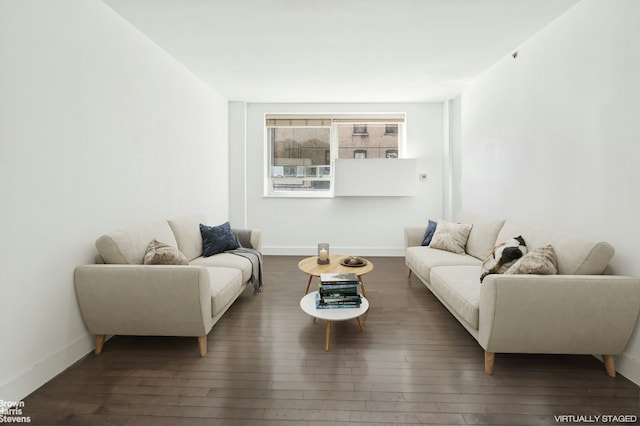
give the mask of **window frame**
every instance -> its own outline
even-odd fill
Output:
[[[335,163],[339,155],[339,142],[338,125],[351,124],[354,130],[353,136],[368,136],[368,133],[355,133],[356,125],[361,128],[368,129],[367,124],[394,124],[397,129],[398,142],[396,158],[404,158],[406,145],[406,113],[343,113],[329,114],[319,113],[265,113],[264,122],[264,142],[265,150],[263,185],[263,196],[271,198],[335,198]],[[330,181],[328,190],[274,190],[272,170],[273,154],[273,145],[269,130],[274,127],[284,127],[329,128],[329,149],[325,153],[325,159],[329,159],[328,164],[305,166],[307,168],[316,168],[319,174],[321,167],[330,167],[330,173],[315,180]],[[294,122],[307,120],[309,121],[330,119],[330,125],[294,125]],[[268,125],[279,119],[292,122],[290,126],[280,125]],[[370,157],[366,155],[363,161],[379,157]],[[299,175],[297,168],[295,178],[304,178]],[[384,159],[394,160],[385,155]]]

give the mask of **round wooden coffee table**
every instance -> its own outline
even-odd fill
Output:
[[[367,259],[364,266],[355,267],[345,266],[340,263],[340,260],[349,257],[348,255],[339,254],[335,254],[329,256],[330,262],[327,264],[318,264],[317,262],[318,256],[307,257],[299,262],[298,267],[301,271],[309,275],[309,277],[305,292],[306,295],[309,291],[309,290],[313,277],[319,277],[323,273],[355,273],[360,281],[363,295],[366,297],[366,292],[362,276],[372,271],[374,267],[373,263]]]
[[[329,350],[331,327],[331,321],[342,321],[356,319],[361,331],[363,331],[363,325],[360,316],[367,312],[369,304],[366,298],[362,296],[362,301],[360,306],[356,308],[343,308],[321,309],[316,308],[316,298],[317,292],[315,291],[304,296],[300,302],[300,306],[303,311],[314,318],[314,322],[316,318],[327,320],[325,336],[325,351]]]

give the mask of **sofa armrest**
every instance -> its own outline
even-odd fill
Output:
[[[233,231],[236,235],[239,240],[242,238],[249,238],[252,248],[256,250],[260,251],[262,250],[261,245],[262,241],[261,240],[262,235],[261,230],[255,229],[249,229],[233,228]]]
[[[410,227],[404,227],[404,240],[405,248],[415,246],[421,246],[423,241],[426,230],[426,226],[414,226]]]
[[[198,266],[148,265],[86,265],[75,268],[74,278],[76,292],[81,311],[90,332],[96,335],[108,335],[112,334],[131,335],[204,336],[212,329],[210,273],[206,267]]]
[[[262,245],[262,235],[261,231],[256,229],[252,229],[251,232],[251,243],[254,249],[255,249],[261,252],[262,250],[261,243]]]
[[[589,354],[614,355],[623,351],[634,329],[640,310],[640,280],[632,277],[595,275],[496,275],[488,275],[481,284],[479,318],[479,343],[488,352]]]

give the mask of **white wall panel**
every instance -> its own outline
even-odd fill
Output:
[[[335,159],[335,196],[416,196],[418,176],[416,159]]]

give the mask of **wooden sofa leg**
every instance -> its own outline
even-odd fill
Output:
[[[615,360],[613,355],[602,355],[603,360],[605,368],[607,375],[613,378],[616,377]]]
[[[206,335],[204,336],[198,336],[198,343],[201,357],[205,357],[207,352],[207,337]]]
[[[491,352],[485,351],[485,372],[486,374],[491,375],[493,371],[495,357],[495,353]]]
[[[104,345],[105,339],[105,335],[96,335],[95,348],[95,354],[98,355],[102,352]]]
[[[410,278],[412,273],[412,270],[411,269],[407,267],[407,278]]]

